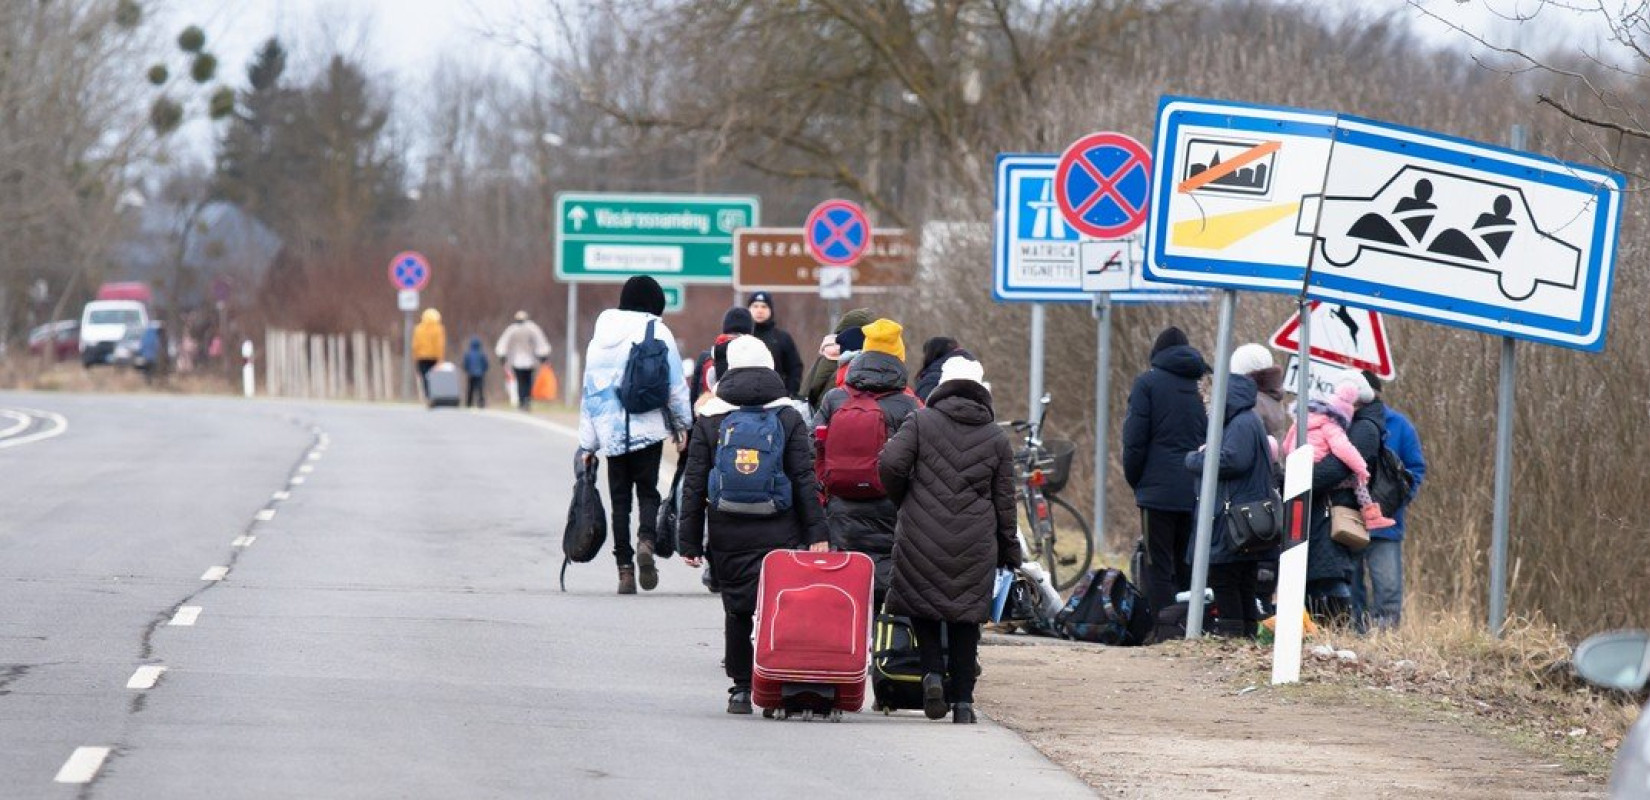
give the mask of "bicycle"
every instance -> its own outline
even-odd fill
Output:
[[[1016,497],[1029,524],[1030,534],[1021,536],[1029,549],[1024,558],[1043,562],[1056,589],[1063,591],[1071,589],[1088,570],[1093,559],[1093,541],[1089,522],[1076,508],[1058,495],[1068,481],[1076,447],[1071,440],[1043,440],[1042,433],[1052,400],[1046,393],[1041,399],[1041,418],[1035,422],[1016,420],[1005,425],[1024,437],[1024,446],[1015,453],[1017,489]]]

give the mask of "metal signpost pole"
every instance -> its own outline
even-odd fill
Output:
[[[1106,488],[1109,469],[1109,370],[1111,351],[1111,321],[1112,305],[1109,293],[1097,294],[1094,304],[1097,328],[1095,427],[1095,455],[1093,505],[1095,548],[1099,549],[1105,540],[1106,524]]]
[[[417,400],[413,379],[414,369],[411,348],[414,324],[414,311],[406,310],[402,312],[404,316],[403,337],[403,352],[402,367],[403,371],[402,392],[403,398],[409,400]]]
[[[1033,303],[1031,311],[1030,338],[1029,391],[1027,420],[1034,423],[1040,420],[1040,400],[1044,393],[1045,327],[1045,307],[1043,303]]]
[[[582,391],[582,377],[578,374],[579,366],[579,350],[577,344],[578,300],[578,283],[568,283],[565,337],[565,373],[560,382],[564,405],[571,407],[575,406]]]
[[[1206,446],[1197,513],[1186,639],[1201,638],[1205,603],[1204,596],[1207,583],[1218,480],[1218,468],[1223,436],[1233,320],[1237,296],[1235,291],[1229,289],[1222,292]]]
[[[1517,363],[1515,341],[1512,337],[1502,337],[1497,408],[1492,536],[1488,622],[1490,633],[1498,637],[1502,634],[1507,612],[1507,567],[1509,555],[1510,499],[1512,468]],[[1509,146],[1516,151],[1525,147],[1523,126],[1514,124],[1509,133]]]

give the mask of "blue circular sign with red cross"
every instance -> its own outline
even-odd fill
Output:
[[[1081,233],[1099,239],[1115,239],[1129,234],[1145,223],[1148,211],[1151,177],[1151,158],[1145,147],[1133,138],[1119,133],[1103,132],[1084,136],[1068,147],[1059,160],[1054,183],[1057,204],[1066,222]]]
[[[816,207],[808,216],[804,225],[805,241],[809,254],[824,266],[852,266],[870,249],[872,242],[872,227],[861,206],[845,200],[829,200]]]
[[[420,253],[413,251],[406,251],[396,255],[389,264],[388,272],[391,284],[398,290],[420,291],[428,282],[432,274],[432,269],[427,259]]]

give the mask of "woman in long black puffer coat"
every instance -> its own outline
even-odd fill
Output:
[[[974,723],[972,706],[981,623],[988,621],[997,567],[1018,567],[1022,557],[1017,544],[1013,453],[1007,436],[994,422],[991,392],[982,382],[983,370],[978,362],[956,357],[946,362],[941,383],[931,396],[931,406],[914,414],[886,444],[879,464],[883,485],[899,510],[887,607],[891,613],[911,617],[925,673],[922,683],[926,716],[941,720],[947,711],[943,678],[948,666],[952,680],[952,718],[956,723]],[[949,662],[939,643],[942,625],[949,644]]]

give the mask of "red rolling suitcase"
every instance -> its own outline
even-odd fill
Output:
[[[806,719],[822,714],[839,721],[842,711],[858,712],[865,700],[875,565],[870,558],[862,553],[842,552],[774,551],[764,558],[759,582],[752,687],[752,703],[764,709],[764,715],[782,718],[798,712]]]

